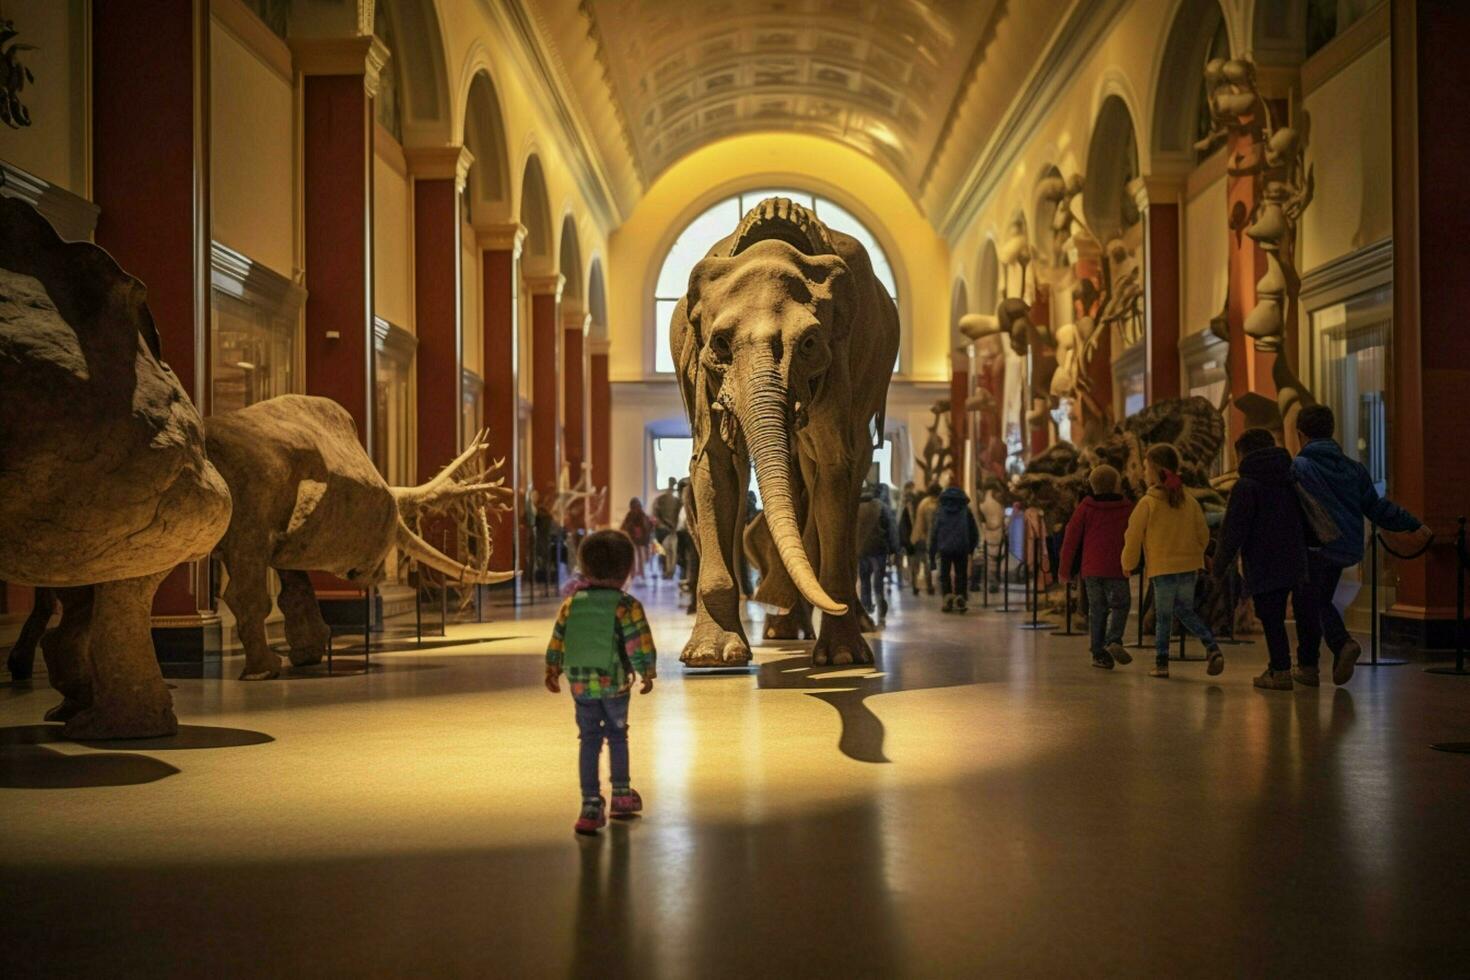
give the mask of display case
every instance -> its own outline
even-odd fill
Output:
[[[210,415],[233,411],[278,395],[302,391],[298,361],[300,314],[307,293],[304,288],[276,272],[215,241],[211,251],[211,397],[208,409]]]

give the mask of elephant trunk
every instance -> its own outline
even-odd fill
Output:
[[[791,450],[789,438],[789,416],[785,399],[786,385],[772,357],[758,355],[760,361],[744,388],[744,396],[736,407],[747,447],[753,459],[756,478],[760,488],[769,529],[782,561],[798,590],[814,606],[832,615],[844,615],[849,607],[832,599],[821,585],[809,561],[796,520],[790,473]]]

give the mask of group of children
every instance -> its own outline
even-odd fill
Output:
[[[1379,495],[1365,467],[1346,456],[1334,440],[1335,420],[1328,406],[1304,407],[1295,422],[1303,450],[1294,458],[1267,429],[1251,428],[1237,438],[1238,479],[1229,496],[1212,562],[1206,561],[1211,538],[1202,507],[1183,487],[1177,450],[1166,444],[1151,446],[1144,459],[1148,490],[1135,506],[1120,496],[1120,476],[1112,466],[1098,466],[1090,473],[1091,496],[1083,500],[1067,525],[1060,556],[1061,576],[1070,577],[1079,563],[1088,603],[1093,665],[1106,670],[1132,661],[1121,642],[1130,604],[1128,574],[1143,564],[1154,594],[1156,660],[1149,676],[1168,678],[1168,651],[1176,620],[1205,644],[1208,674],[1217,675],[1224,670],[1224,656],[1210,628],[1195,611],[1195,588],[1201,568],[1224,577],[1240,559],[1244,584],[1267,642],[1268,665],[1253,685],[1266,690],[1291,691],[1296,685],[1319,686],[1319,648],[1324,637],[1333,654],[1333,682],[1344,685],[1352,676],[1361,648],[1348,632],[1334,602],[1340,575],[1363,558],[1363,519],[1389,530],[1429,538],[1430,532],[1416,517]],[[1295,668],[1285,623],[1289,603],[1296,621],[1298,645]]]
[[[1249,429],[1235,442],[1239,473],[1220,527],[1211,572],[1221,577],[1240,559],[1246,591],[1262,624],[1270,662],[1253,684],[1267,690],[1292,690],[1295,685],[1318,686],[1318,649],[1324,637],[1333,654],[1333,682],[1347,684],[1361,651],[1332,602],[1342,571],[1363,560],[1363,519],[1387,530],[1431,536],[1416,517],[1379,495],[1363,465],[1347,457],[1333,439],[1334,417],[1326,406],[1308,406],[1296,419],[1303,450],[1293,458],[1267,429]],[[1207,675],[1220,675],[1226,662],[1216,638],[1195,610],[1196,578],[1207,563],[1210,535],[1204,511],[1182,482],[1180,457],[1173,446],[1150,446],[1143,460],[1148,490],[1135,505],[1121,494],[1121,476],[1113,466],[1099,465],[1088,475],[1092,493],[1081,502],[1067,525],[1059,559],[1063,579],[1079,571],[1087,594],[1093,665],[1106,670],[1132,661],[1121,642],[1130,606],[1129,574],[1143,565],[1154,593],[1156,659],[1149,676],[1169,677],[1169,647],[1176,620],[1205,644]],[[622,590],[635,569],[636,545],[625,532],[609,530],[589,534],[577,552],[579,570],[560,609],[546,655],[545,686],[559,693],[564,674],[571,688],[580,740],[581,809],[574,830],[595,835],[609,818],[599,773],[603,744],[608,746],[612,785],[611,816],[632,817],[642,810],[642,799],[630,784],[627,736],[631,688],[637,679],[643,694],[651,692],[656,672],[653,637],[640,602]],[[963,493],[953,488],[935,496],[935,504],[918,512],[930,567],[939,562],[946,611],[963,611],[968,558],[978,545],[978,526]],[[1294,668],[1284,619],[1290,602],[1297,622],[1298,658]]]

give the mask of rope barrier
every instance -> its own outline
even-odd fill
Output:
[[[1375,529],[1374,536],[1386,551],[1391,555],[1402,560],[1413,560],[1423,555],[1434,543],[1436,539],[1432,532],[1430,537],[1420,549],[1410,554],[1401,553],[1395,550],[1382,535],[1379,531]]]

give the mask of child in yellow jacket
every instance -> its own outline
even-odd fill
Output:
[[[1206,645],[1208,675],[1218,675],[1224,670],[1224,658],[1213,634],[1193,608],[1197,572],[1203,565],[1209,534],[1202,508],[1185,490],[1179,475],[1180,461],[1174,446],[1157,443],[1146,452],[1145,467],[1149,489],[1133,510],[1125,536],[1122,560],[1124,571],[1136,570],[1143,559],[1154,591],[1156,627],[1156,663],[1149,676],[1167,678],[1170,641],[1175,618]]]

